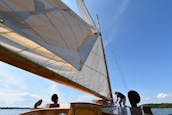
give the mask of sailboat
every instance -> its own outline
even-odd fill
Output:
[[[35,109],[21,115],[54,115],[56,114],[85,115],[89,114],[92,115],[113,114],[112,107],[113,109],[113,99],[110,81],[108,71],[104,49],[102,38],[99,30],[96,26],[87,9],[84,4],[83,0],[77,0],[78,6],[81,11],[83,18],[79,16],[60,0],[0,0],[0,60],[4,62],[43,77],[73,88],[90,94],[98,97],[102,99],[98,102],[106,102],[106,107],[101,104],[85,103],[72,103],[70,109],[56,108]],[[105,111],[110,108],[112,110]]]

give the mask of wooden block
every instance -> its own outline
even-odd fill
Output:
[[[131,112],[131,115],[142,115],[142,111],[140,107],[136,107],[138,108],[130,108]]]
[[[102,113],[101,106],[99,105],[94,104],[90,103],[72,103],[70,107],[70,113],[69,111],[70,115],[102,115]]]
[[[47,103],[46,108],[50,108],[59,107],[61,105],[57,104],[48,104]]]

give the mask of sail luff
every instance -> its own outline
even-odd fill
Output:
[[[106,56],[105,49],[102,36],[101,32],[101,28],[100,24],[99,20],[100,22],[99,17],[100,16],[96,15],[98,23],[98,30],[101,41],[103,53],[105,64],[106,68],[107,72],[106,70],[107,74],[108,85],[110,92],[109,93],[111,100],[111,101],[114,105],[113,94],[112,95],[113,92],[112,91],[110,79],[108,68]]]
[[[107,71],[106,70],[107,74],[108,85],[110,92],[109,93],[111,100],[110,100],[113,104],[114,102],[112,92],[110,79],[109,74],[108,68],[107,64],[105,51],[104,48],[103,40],[101,34],[100,36],[102,47],[104,57],[106,69]]]

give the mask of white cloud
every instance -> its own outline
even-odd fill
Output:
[[[145,98],[144,97],[144,101],[151,101],[151,98],[149,97]]]
[[[150,97],[141,97],[141,101],[140,104],[152,103],[156,100]]]
[[[151,99],[151,97],[144,97],[144,96],[140,94],[140,97],[141,101],[150,101]]]
[[[62,102],[64,103],[66,101],[67,103],[66,97],[65,99],[66,95],[65,94],[67,93],[60,90],[60,85],[54,82],[51,82],[49,86],[48,87],[47,91],[45,91],[49,93],[44,93],[47,95],[44,95],[44,99],[46,99],[45,102],[47,103],[51,103],[51,97],[53,94],[57,94],[59,98],[59,103],[63,103]],[[62,101],[65,100],[64,102]]]
[[[6,64],[0,62],[0,106],[22,106],[33,107],[34,104],[37,100],[42,99],[43,101],[44,102],[40,105],[44,107],[46,103],[52,103],[51,100],[51,96],[52,94],[57,93],[59,97],[59,100],[63,99],[64,95],[59,89],[59,84],[52,82],[48,81],[44,81],[42,82],[46,84],[42,84],[41,79],[37,79],[30,77],[30,79],[25,79],[22,77],[19,76],[24,74],[21,74],[20,70],[18,70]],[[43,90],[38,90],[41,89]],[[62,105],[65,106],[67,105]]]
[[[141,104],[152,103],[167,103],[172,102],[172,95],[167,93],[158,93],[157,95],[150,97],[142,97],[141,100]]]
[[[8,91],[4,92],[0,92],[0,106],[15,106],[13,107],[20,106],[28,106],[25,104],[27,104],[26,102],[31,99],[33,99],[33,98],[37,100],[38,98],[39,100],[39,96],[38,95],[27,92],[11,92]]]
[[[157,95],[157,99],[165,99],[171,97],[170,94],[164,93],[160,93],[158,94]]]
[[[48,88],[50,97],[52,94],[57,94],[60,100],[63,96],[64,98],[64,94],[61,90],[60,92],[59,85],[60,84],[55,83],[51,83],[51,84]]]
[[[49,89],[51,93],[58,93],[59,95],[60,91],[58,88],[58,85],[54,83],[53,83],[47,88]]]
[[[16,87],[14,88],[18,88],[22,89],[26,88],[26,85],[24,80],[18,76],[17,76],[9,71],[10,70],[3,69],[0,73],[1,76],[0,81],[1,87],[7,88],[11,88],[9,87],[13,88]]]

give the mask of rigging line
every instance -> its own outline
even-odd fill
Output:
[[[119,72],[120,76],[122,80],[123,86],[124,84],[124,88],[128,91],[129,89],[126,81],[123,73],[120,67],[116,56],[114,54],[114,59],[117,67],[117,69]],[[96,15],[97,16],[98,24],[98,31],[100,32],[102,28],[101,29],[99,21],[99,17],[100,16]],[[112,52],[111,48],[110,51],[111,52]],[[113,54],[115,53],[111,53]],[[107,36],[107,38],[108,38],[108,37]],[[107,39],[107,41],[108,41],[108,40]]]
[[[129,89],[127,83],[125,79],[124,74],[121,69],[116,56],[114,54],[114,58],[117,69],[119,72],[119,74],[122,80],[122,82],[124,86],[124,87],[126,90],[127,92]],[[100,25],[99,21],[98,21],[98,30],[101,31],[101,28],[103,30],[100,26]],[[109,42],[108,38],[108,34],[105,34],[105,35],[107,39],[104,39],[108,42]],[[113,55],[114,53],[113,52],[109,47],[110,53],[111,51]],[[96,15],[97,16],[97,20],[100,20],[99,19],[99,17],[100,16]],[[102,30],[102,32],[103,32],[103,31]]]
[[[121,69],[117,59],[116,55],[114,55],[115,65],[116,63],[117,70],[119,73],[119,75],[122,81],[124,87],[127,92],[129,89],[126,81],[125,78],[124,74]],[[105,35],[107,39],[106,40],[109,45],[109,43],[110,40],[108,40],[108,34],[105,34]],[[115,54],[114,53],[112,50],[112,49],[109,48],[109,52],[110,50],[111,54]]]
[[[118,70],[123,83],[124,87],[127,91],[129,90],[126,80],[124,76],[124,74],[121,69],[116,56],[114,54],[114,59],[116,64],[117,70]]]

